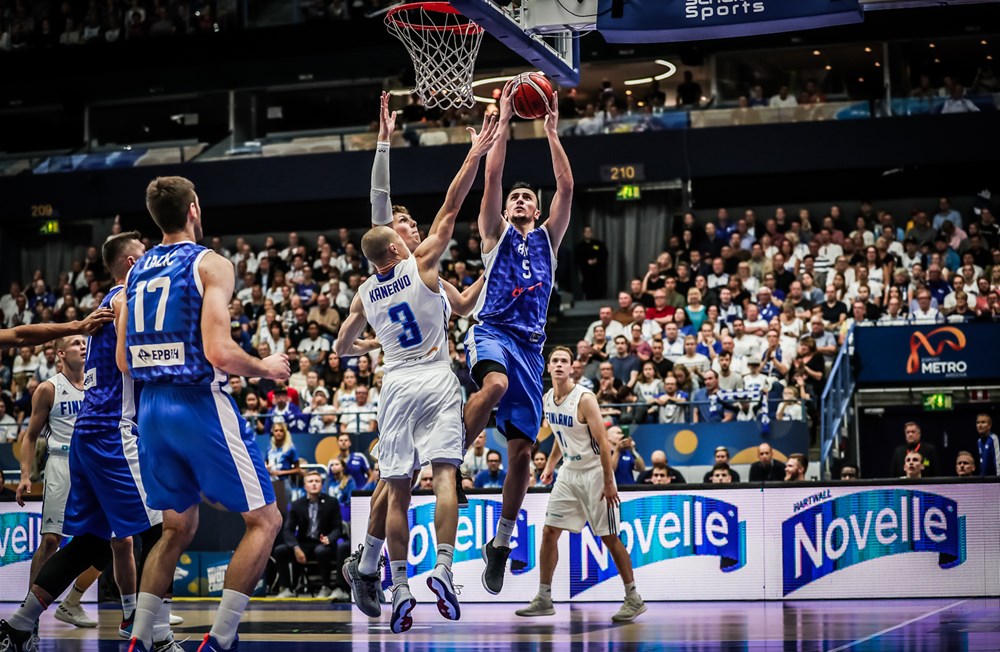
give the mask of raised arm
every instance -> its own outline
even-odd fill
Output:
[[[388,109],[389,95],[383,91],[381,95],[380,106],[380,125],[375,157],[372,170],[370,194],[370,198],[372,209],[372,225],[389,225],[392,221],[392,212],[390,192],[390,175],[389,160],[390,138],[394,128],[396,116],[396,111],[390,113]]]
[[[60,338],[78,334],[93,335],[101,326],[112,321],[115,317],[109,308],[102,308],[94,311],[84,319],[61,324],[35,324],[18,326],[12,329],[0,329],[0,346],[35,346]]]
[[[472,127],[468,129],[471,134],[472,145],[460,169],[449,186],[445,199],[431,226],[427,236],[414,251],[422,276],[433,274],[433,280],[429,276],[424,279],[432,289],[437,289],[437,272],[440,259],[448,246],[452,236],[456,219],[476,177],[480,159],[490,151],[497,139],[497,123],[493,116],[485,116],[481,131],[478,135]]]
[[[615,481],[615,469],[617,461],[611,451],[611,447],[600,411],[600,407],[594,395],[586,392],[581,399],[579,409],[582,421],[588,425],[591,435],[598,445],[600,450],[600,456],[604,483],[603,496],[610,506],[617,506],[620,502]],[[635,452],[637,463],[640,457]]]
[[[454,313],[463,316],[469,315],[474,309],[480,294],[485,284],[485,276],[480,276],[474,283],[463,291],[459,292],[456,287],[446,280],[441,280],[442,286]]]
[[[32,397],[32,412],[27,430],[23,436],[20,447],[20,481],[16,491],[16,500],[22,508],[25,503],[23,497],[25,493],[31,494],[30,472],[35,454],[37,439],[44,428],[50,413],[54,398],[54,387],[52,383],[44,382],[37,387]]]
[[[367,323],[360,296],[356,294],[351,304],[349,315],[341,326],[338,338],[333,346],[339,357],[351,357],[363,355],[378,347],[378,340],[358,340],[358,337],[362,334]]]
[[[499,136],[498,141],[487,156],[485,178],[485,185],[478,223],[482,239],[482,251],[487,254],[495,247],[508,223],[503,217],[503,170],[505,161],[510,121],[512,117],[512,96],[515,86],[513,79],[505,85],[501,96],[498,123]]]
[[[550,206],[549,218],[545,222],[544,226],[548,232],[553,253],[557,253],[570,222],[574,181],[569,160],[559,138],[557,129],[558,121],[558,95],[553,94],[552,102],[548,108],[548,113],[545,118],[545,131],[549,143],[556,184],[555,195]]]
[[[249,377],[261,377],[279,380],[287,379],[290,374],[288,358],[285,354],[274,354],[262,360],[246,353],[231,337],[229,303],[233,296],[234,274],[232,263],[214,252],[210,252],[202,258],[197,271],[201,278],[204,290],[201,323],[201,328],[205,357],[213,366],[228,373]]]

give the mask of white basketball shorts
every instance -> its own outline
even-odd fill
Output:
[[[618,509],[610,506],[602,496],[604,483],[602,467],[598,466],[592,469],[581,471],[566,469],[559,471],[548,501],[545,518],[546,525],[576,533],[580,532],[587,522],[596,536],[617,535],[619,530],[620,513]]]
[[[446,361],[422,365],[414,365],[392,370],[385,374],[378,412],[379,441],[377,446],[380,474],[383,479],[410,478],[414,469],[432,462],[450,463],[458,466],[462,460],[463,434],[461,389],[457,378]]]
[[[50,453],[49,457],[45,465],[41,533],[46,534],[50,533],[62,536],[65,512],[71,486],[69,458],[64,455],[54,455]]]

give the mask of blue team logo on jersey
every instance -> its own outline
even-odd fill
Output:
[[[482,562],[481,547],[494,537],[502,505],[499,501],[470,498],[468,507],[460,507],[454,556],[454,564],[475,560]],[[408,509],[408,521],[410,528],[410,544],[408,556],[408,573],[410,577],[430,572],[436,564],[436,533],[434,527],[434,502]],[[510,570],[515,575],[529,572],[536,566],[535,547],[535,526],[528,524],[527,512],[523,509],[518,512],[517,522],[511,541]]]
[[[37,548],[41,539],[42,516],[38,513],[11,512],[0,514],[0,567],[30,560]]]
[[[719,556],[722,573],[741,569],[746,564],[746,522],[739,520],[738,506],[713,498],[672,493],[650,496],[621,503],[620,537],[629,553],[634,569],[666,560],[692,556]],[[588,525],[581,533],[570,535],[570,597],[575,596],[609,579],[618,578],[619,573],[605,546],[593,533]]]
[[[939,568],[948,569],[961,565],[966,558],[965,516],[959,516],[956,502],[943,496],[926,492],[894,489],[866,491],[844,496],[806,508],[808,502],[801,505],[804,510],[782,523],[783,579],[783,595],[788,594],[827,575],[869,560],[909,552],[937,552]]]

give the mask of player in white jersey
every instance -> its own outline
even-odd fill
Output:
[[[562,459],[563,463],[550,495],[547,507],[540,556],[540,589],[528,607],[515,611],[518,616],[555,615],[551,593],[551,585],[558,558],[558,540],[564,529],[578,534],[587,523],[608,549],[624,583],[626,594],[623,606],[611,619],[616,622],[629,622],[647,609],[635,588],[633,570],[629,554],[619,537],[620,502],[611,461],[612,456],[606,430],[595,395],[571,379],[573,354],[567,347],[556,347],[549,353],[548,368],[554,387],[543,396],[544,416],[555,436],[553,448],[541,477],[542,484],[551,484],[556,465]]]
[[[58,340],[55,348],[62,365],[62,372],[43,382],[36,389],[32,399],[32,415],[20,446],[21,477],[17,493],[18,501],[23,507],[22,495],[30,492],[30,473],[38,436],[45,436],[49,454],[45,469],[41,532],[42,538],[32,558],[29,577],[29,589],[34,584],[40,570],[59,548],[63,535],[63,521],[70,489],[69,453],[77,414],[83,403],[84,395],[84,369],[87,345],[83,335],[73,335]],[[80,603],[80,598],[100,575],[102,570],[92,567],[80,576],[67,597],[55,612],[56,619],[81,627],[97,627],[97,621],[86,613]],[[132,539],[126,538],[114,541],[113,548],[117,571],[132,554]],[[135,572],[133,563],[131,578],[124,572],[119,578],[125,595],[135,594]]]
[[[372,493],[369,516],[364,542],[344,564],[343,573],[352,589],[353,601],[361,612],[375,619],[381,614],[381,580],[378,571],[385,539],[388,498],[385,481],[380,479]],[[383,91],[380,102],[380,125],[371,181],[372,226],[389,226],[400,236],[409,252],[413,254],[420,245],[421,238],[417,223],[405,207],[392,204],[390,193],[390,174],[389,161],[390,139],[395,126],[396,113],[388,110],[389,95]],[[442,279],[441,284],[453,313],[465,316],[473,310],[486,279],[482,276],[472,285],[460,293],[451,283]],[[456,488],[459,506],[467,504],[460,483],[456,477]],[[371,453],[374,458],[378,446]],[[414,473],[414,479],[419,471],[418,467]]]
[[[460,612],[451,572],[458,512],[455,490],[456,469],[462,458],[461,394],[448,357],[447,336],[449,305],[440,288],[439,259],[451,239],[457,214],[474,181],[480,161],[498,137],[495,121],[488,116],[479,135],[472,131],[472,147],[450,187],[426,239],[411,254],[400,235],[387,226],[374,226],[362,239],[363,254],[378,270],[358,290],[335,347],[340,356],[360,355],[380,345],[383,349],[385,373],[378,414],[380,471],[388,486],[387,538],[393,581],[393,612],[389,628],[398,634],[412,627],[411,613],[416,603],[409,590],[407,574],[409,531],[406,514],[409,503],[412,471],[416,465],[433,464],[439,561],[427,582],[438,598],[438,610],[446,617],[457,621]],[[374,327],[379,341],[355,342],[368,322]]]

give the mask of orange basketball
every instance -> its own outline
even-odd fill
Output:
[[[518,75],[515,82],[516,86],[512,96],[512,105],[514,113],[518,116],[525,119],[537,119],[545,116],[554,98],[552,86],[548,79],[540,73],[530,72]]]

